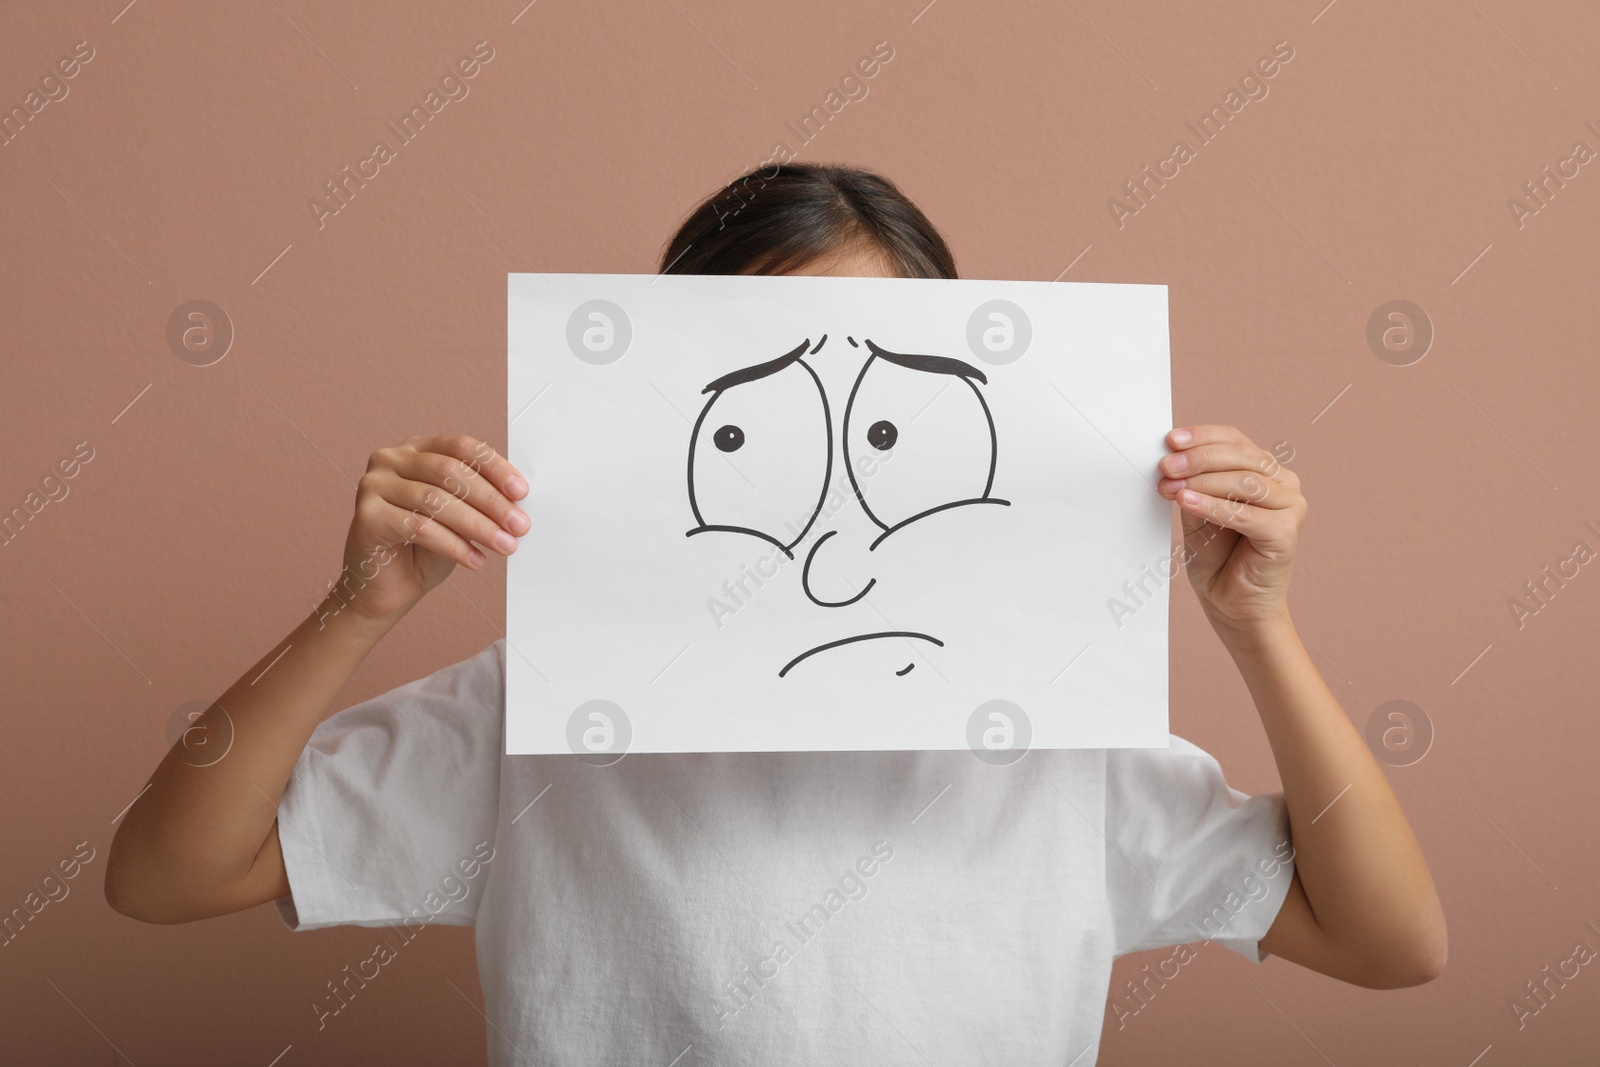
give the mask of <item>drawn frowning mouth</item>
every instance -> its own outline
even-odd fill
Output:
[[[881,638],[901,638],[925,640],[943,648],[944,642],[932,636],[923,633],[906,631],[889,631],[864,634],[840,639],[817,646],[801,654],[790,661],[777,673],[781,679],[794,667],[808,658],[831,649],[854,643]],[[904,671],[896,672],[898,676],[903,676],[911,670],[909,665]]]

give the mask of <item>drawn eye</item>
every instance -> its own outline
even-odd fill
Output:
[[[743,430],[738,426],[729,424],[721,427],[714,435],[714,440],[718,449],[727,454],[736,451],[744,444],[745,438]]]
[[[811,368],[798,360],[773,374],[721,388],[712,394],[699,415],[689,453],[689,501],[700,529],[752,534],[786,549],[798,542],[811,524],[824,497],[829,474],[831,426],[821,385]]]
[[[987,499],[991,488],[996,454],[996,437],[990,414],[975,382],[963,376],[913,369],[875,356],[863,367],[846,409],[844,429],[845,462],[868,513],[885,531],[953,504]]]

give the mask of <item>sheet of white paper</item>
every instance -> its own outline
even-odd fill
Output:
[[[1011,762],[1029,748],[1158,747],[1167,744],[1167,638],[1171,508],[1153,489],[1171,414],[1166,286],[816,277],[517,274],[508,277],[508,457],[529,477],[532,530],[509,561],[507,592],[507,753],[577,752],[598,763],[632,752],[972,749],[990,762]]]

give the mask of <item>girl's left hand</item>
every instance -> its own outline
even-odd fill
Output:
[[[1247,635],[1263,626],[1287,623],[1286,597],[1298,538],[1308,508],[1296,475],[1233,426],[1200,425],[1174,429],[1165,438],[1171,452],[1161,460],[1158,492],[1181,508],[1188,576],[1211,622],[1221,635]]]

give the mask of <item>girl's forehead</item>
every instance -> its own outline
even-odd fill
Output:
[[[857,247],[812,261],[789,273],[796,276],[877,277],[900,277],[900,273],[887,264],[887,257],[876,249]]]

